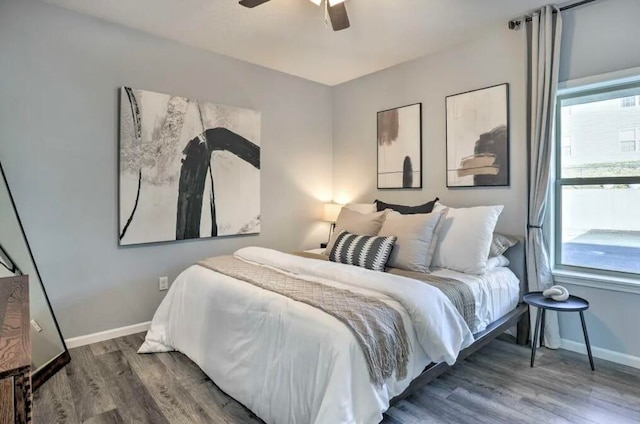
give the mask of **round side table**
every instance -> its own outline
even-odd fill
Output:
[[[539,308],[539,312],[537,315],[532,345],[531,368],[534,364],[538,335],[540,333],[540,345],[544,346],[544,336],[545,314],[546,310],[552,310],[560,312],[579,312],[584,336],[589,359],[592,371],[595,371],[595,368],[583,312],[589,308],[589,301],[576,296],[570,295],[566,301],[556,301],[552,299],[543,297],[542,292],[530,292],[523,296],[524,302],[531,306]]]

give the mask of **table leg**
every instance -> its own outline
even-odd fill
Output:
[[[579,311],[582,325],[583,332],[589,359],[592,371],[595,371],[595,368],[592,353],[586,325],[584,317],[583,311]]]
[[[532,340],[531,368],[532,367],[534,366],[535,355],[537,346],[539,330],[540,327],[543,310],[544,309],[538,308],[535,327],[534,332],[534,336]]]
[[[540,347],[545,346],[545,323],[546,313],[546,309],[541,309],[542,319],[541,318],[540,338]]]

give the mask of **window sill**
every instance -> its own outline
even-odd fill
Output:
[[[640,279],[620,277],[609,276],[592,273],[557,269],[553,271],[554,282],[558,283],[562,283],[620,292],[640,294]]]

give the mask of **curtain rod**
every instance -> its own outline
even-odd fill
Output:
[[[591,3],[598,0],[582,0],[562,7],[558,10],[563,11],[568,10],[576,7]],[[522,19],[514,19],[509,21],[508,25],[509,29],[515,30],[520,27],[522,23]],[[525,19],[526,22],[531,22],[532,19],[532,15],[527,15]],[[554,9],[553,13],[557,13]]]

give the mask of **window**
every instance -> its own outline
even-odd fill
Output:
[[[620,130],[619,134],[620,146],[622,152],[636,152],[636,129],[628,129],[626,130]]]
[[[625,108],[632,107],[636,106],[636,97],[634,96],[629,96],[631,97],[626,97],[622,98],[620,103],[622,108]]]
[[[613,85],[603,88],[579,90],[558,96],[558,109],[556,117],[557,140],[555,194],[556,203],[555,224],[555,263],[557,268],[576,269],[593,269],[606,272],[640,274],[640,221],[638,217],[640,210],[640,108],[625,109],[630,106],[635,106],[637,97],[640,93],[640,83],[623,85]]]
[[[562,139],[562,155],[565,157],[571,156],[572,152],[571,136],[563,136]]]

